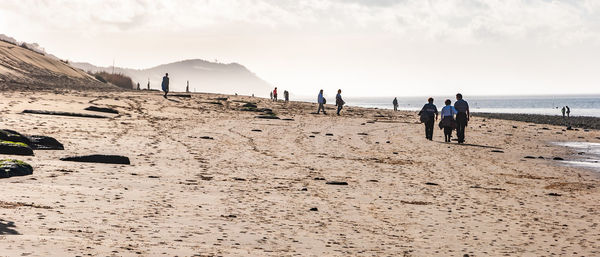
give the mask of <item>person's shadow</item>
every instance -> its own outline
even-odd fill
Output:
[[[14,222],[8,221],[7,221],[0,219],[0,235],[19,235],[19,232],[11,228],[15,228]]]

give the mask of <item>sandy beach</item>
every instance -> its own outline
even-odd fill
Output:
[[[251,97],[202,94],[164,99],[159,92],[25,92],[1,92],[0,111],[0,129],[11,129],[26,134],[51,136],[63,143],[65,150],[35,151],[35,156],[0,156],[25,161],[34,167],[33,175],[0,179],[0,256],[553,256],[600,256],[600,201],[600,176],[594,171],[567,166],[553,157],[568,159],[576,153],[551,142],[570,141],[600,142],[598,130],[563,131],[565,127],[474,117],[467,128],[467,144],[443,143],[443,133],[436,128],[433,141],[427,141],[415,113],[347,107],[340,118],[329,104],[328,115],[316,115],[317,104],[294,102],[286,103]],[[115,154],[130,157],[131,165],[66,162],[61,157],[88,154]],[[21,113],[25,109],[75,112],[107,116],[103,119],[27,114]],[[258,119],[259,112],[240,111],[247,102],[256,103],[258,108],[270,108],[279,119]],[[120,114],[101,113],[82,110],[90,105],[115,108]]]

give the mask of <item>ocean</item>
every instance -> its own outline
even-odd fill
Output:
[[[569,106],[571,111],[571,116],[579,116],[600,117],[600,95],[564,95],[561,96],[465,96],[465,100],[469,103],[472,112],[508,113],[533,114],[556,115],[562,115],[561,110],[562,106]],[[392,103],[393,97],[343,97],[348,106],[354,106],[387,109],[393,109]],[[398,97],[399,107],[400,110],[419,110],[427,102],[427,97]],[[454,103],[456,97],[450,96],[434,96],[434,102],[440,110],[444,105],[444,100],[449,99]],[[334,96],[328,96],[328,100],[332,103],[335,101]],[[314,99],[302,99],[305,101],[317,101]]]

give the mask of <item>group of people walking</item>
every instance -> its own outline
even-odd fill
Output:
[[[322,109],[323,114],[326,114],[325,108],[326,100],[323,95],[323,89],[321,89],[319,93],[317,98],[318,106],[317,114],[319,114]],[[345,102],[342,98],[341,94],[342,90],[338,89],[336,96],[336,101],[335,106],[337,106],[337,115],[339,116],[342,109],[345,104]]]
[[[273,91],[270,92],[270,97],[272,102],[273,101],[277,102],[278,101],[278,97],[277,88],[276,86]],[[289,102],[289,92],[286,90],[285,89],[283,93],[284,97],[284,101],[286,102]]]
[[[441,111],[441,119],[439,125],[440,129],[444,129],[444,136],[445,142],[451,142],[452,135],[452,131],[456,129],[456,133],[458,138],[458,143],[461,144],[465,142],[465,128],[467,127],[470,116],[469,105],[463,98],[462,94],[458,93],[456,96],[456,101],[453,107],[451,100],[447,99],[445,101],[445,105]],[[437,107],[433,104],[434,100],[433,98],[428,98],[428,103],[423,106],[419,113],[420,119],[425,125],[425,131],[426,139],[432,140],[435,122],[438,120],[438,112]]]

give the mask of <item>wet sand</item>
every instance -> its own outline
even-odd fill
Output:
[[[555,141],[577,141],[600,142],[600,131],[563,131],[563,127],[474,117],[467,131],[467,144],[443,143],[443,133],[436,128],[433,142],[425,140],[423,127],[414,113],[348,107],[340,118],[329,105],[328,116],[311,114],[318,108],[315,104],[293,102],[288,104],[250,97],[193,94],[191,98],[175,97],[165,100],[158,92],[80,93],[55,94],[51,93],[3,92],[0,107],[1,127],[25,133],[53,136],[64,144],[65,151],[36,151],[34,157],[2,156],[30,162],[35,169],[33,175],[0,180],[0,256],[9,256],[137,256],[464,256],[589,256],[600,255],[598,226],[600,209],[600,180],[596,172],[563,165],[552,157],[570,158],[571,150],[551,144]],[[117,109],[121,114],[104,114],[110,119],[97,119],[20,113],[26,109],[101,114],[82,110],[92,105]],[[97,153],[126,155],[131,159],[132,165],[81,163],[59,161],[61,157]],[[278,117],[292,120],[254,118],[261,113],[240,111],[244,102],[255,102],[259,108],[271,108]],[[334,180],[348,185],[327,184]]]

